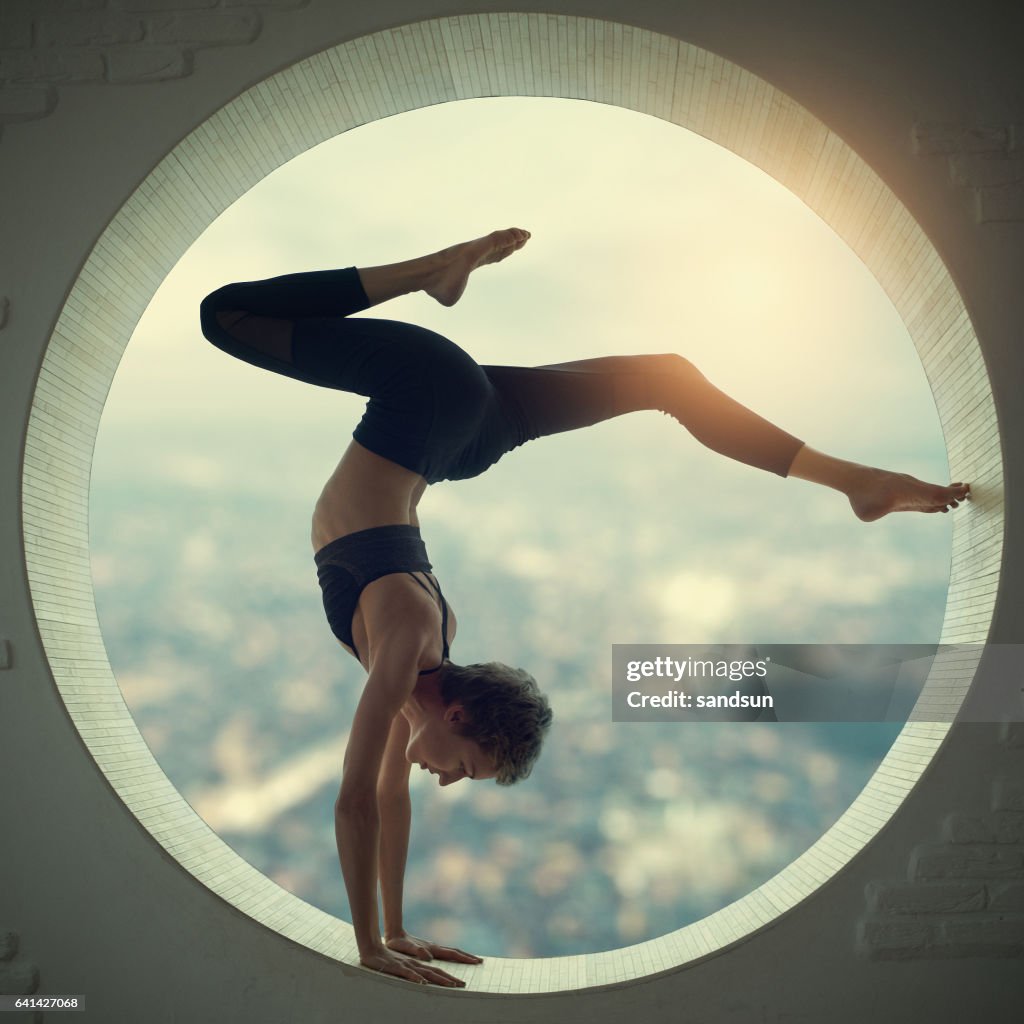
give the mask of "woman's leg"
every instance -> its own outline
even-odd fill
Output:
[[[614,356],[529,368],[484,366],[494,386],[521,415],[523,441],[587,426],[627,413],[655,409],[672,416],[706,446],[733,459],[784,476],[803,442],[756,414],[713,386],[691,362],[674,354]]]
[[[297,325],[312,318],[334,318],[341,322],[352,313],[368,308],[371,304],[363,289],[357,269],[351,267],[342,269],[291,274],[259,281],[229,284],[208,295],[199,306],[202,331],[207,339],[227,353],[261,368],[299,379],[309,379],[296,359],[293,343]]]
[[[342,378],[324,379],[325,362],[338,363],[338,354],[324,351],[322,331],[315,353],[309,344],[303,346],[306,355],[312,355],[308,366],[294,343],[296,329],[303,320],[336,319],[337,343],[343,345],[347,327],[341,321],[356,313],[400,295],[422,290],[446,306],[454,304],[464,291],[469,275],[479,266],[500,261],[524,245],[530,234],[520,229],[507,229],[412,260],[370,268],[350,268],[291,274],[259,281],[229,284],[208,295],[199,306],[203,334],[223,351],[261,368],[317,384],[351,390]]]
[[[817,451],[739,403],[710,383],[690,362],[675,354],[604,357],[533,368],[483,367],[494,385],[520,417],[520,443],[542,436],[583,427],[632,411],[659,410],[672,416],[706,446],[726,456],[784,477],[793,476],[837,489],[846,495],[857,517],[868,522],[896,510],[945,511],[968,496],[969,486],[959,483],[944,487],[923,482],[908,476],[840,460]]]

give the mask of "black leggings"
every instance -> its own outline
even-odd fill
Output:
[[[689,361],[675,354],[605,357],[539,367],[481,366],[450,340],[423,328],[403,322],[348,316],[371,306],[355,268],[293,274],[255,282],[230,284],[206,296],[200,308],[203,334],[219,348],[256,366],[317,385],[357,393],[370,399],[353,437],[367,449],[423,476],[430,483],[478,476],[510,450],[538,437],[584,427],[633,411],[657,409],[674,417],[705,445],[731,458],[785,477],[802,441],[750,411],[713,386]]]

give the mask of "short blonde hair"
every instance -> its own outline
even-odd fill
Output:
[[[483,752],[495,762],[497,772],[495,780],[498,785],[508,786],[528,777],[539,755],[543,741],[552,721],[552,712],[546,697],[540,691],[535,679],[526,671],[496,662],[459,666],[446,661],[440,673],[440,692],[446,706],[457,701],[464,706],[469,720],[458,727],[458,734],[477,742]]]

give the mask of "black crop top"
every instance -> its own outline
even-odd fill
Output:
[[[343,536],[327,544],[314,555],[326,616],[333,633],[359,657],[352,633],[352,622],[362,590],[370,583],[382,576],[405,572],[427,591],[426,586],[414,573],[430,573],[432,569],[418,527],[405,524],[396,524],[367,529]],[[426,576],[440,600],[442,611],[442,665],[449,655],[447,636],[448,607],[439,586],[433,578]],[[436,669],[423,670],[418,674],[425,674]]]

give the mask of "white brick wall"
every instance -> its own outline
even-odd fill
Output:
[[[1020,723],[1002,726],[1001,755],[1006,772],[992,779],[989,808],[948,814],[941,824],[939,841],[922,843],[911,851],[906,881],[874,881],[866,887],[868,913],[858,925],[859,950],[871,959],[894,960],[957,958],[977,956],[1024,957],[1024,745],[1020,740]]]
[[[46,116],[56,108],[62,87],[90,84],[126,84],[159,81],[189,76],[194,68],[193,54],[196,49],[251,43],[262,32],[264,10],[294,10],[306,6],[310,0],[4,0],[0,6],[0,131],[4,124]]]
[[[966,189],[971,196],[975,219],[980,223],[1024,221],[1024,124],[991,124],[974,126],[963,124],[938,124],[926,122],[915,125],[913,134],[916,151],[922,156],[943,158],[947,160],[951,185]]]
[[[36,964],[28,961],[20,954],[20,936],[16,931],[4,929],[0,923],[0,993],[8,995],[29,995],[39,992],[40,982],[40,971]],[[26,1011],[18,1015],[37,1024],[43,1021],[43,1013],[39,1011]]]
[[[53,86],[29,86],[7,85],[0,89],[0,127],[4,123],[31,120],[46,116],[57,106],[57,92]]]
[[[292,157],[357,124],[432,102],[491,94],[555,95],[603,101],[658,114],[732,148],[792,188],[843,236],[873,271],[904,318],[931,382],[948,442],[953,477],[972,481],[976,500],[956,517],[949,607],[942,641],[964,643],[986,639],[998,584],[1002,534],[1001,455],[995,412],[978,345],[957,290],[923,232],[870,168],[806,111],[753,76],[693,46],[633,28],[556,15],[495,14],[441,19],[361,38],[303,61],[244,93],[181,142],[128,200],[94,248],[61,313],[40,374],[26,441],[23,483],[23,520],[27,566],[39,630],[61,695],[89,750],[127,806],[184,868],[244,913],[332,958],[353,958],[352,929],[283,892],[234,854],[184,802],[153,760],[125,706],[105,655],[92,600],[86,519],[88,470],[105,394],[124,346],[162,277],[211,221],[253,183]],[[834,875],[890,821],[949,731],[925,716],[905,728],[873,779],[833,828],[781,874],[740,902],[671,935],[620,951],[540,962],[491,960],[474,975],[474,988],[495,992],[564,990],[638,977],[709,954],[774,921]],[[32,79],[52,59],[51,75],[87,74],[101,57],[104,81],[138,81],[189,74],[192,46],[242,43],[259,29],[261,9],[292,4],[217,4],[187,0],[166,7],[158,0],[42,0],[29,6],[14,0],[6,15],[15,29],[0,50],[0,66],[27,77],[25,88],[64,89],[63,78]],[[859,942],[870,955],[927,956],[935,949],[990,950],[996,956],[1017,948],[1017,844],[992,841],[976,848],[996,850],[1003,875],[956,874],[955,864],[984,864],[984,856],[941,841],[915,855],[909,889],[879,890]],[[1004,780],[990,822],[993,836],[1015,835],[1021,790]],[[971,676],[965,672],[943,684],[944,700],[961,700]],[[41,96],[24,94],[14,111],[49,110]],[[55,13],[76,17],[60,29],[45,24]],[[31,10],[32,36],[27,43],[21,18]],[[132,41],[137,21],[145,27],[142,42]],[[937,911],[910,910],[930,900]],[[1006,744],[1024,744],[1015,732]]]

